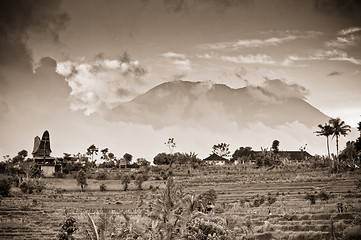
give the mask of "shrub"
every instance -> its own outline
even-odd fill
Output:
[[[258,207],[262,205],[265,201],[265,197],[263,196],[259,197],[258,197],[254,199],[253,204],[254,207]]]
[[[58,236],[58,239],[61,240],[72,240],[75,238],[71,235],[76,232],[78,228],[77,229],[77,224],[75,219],[73,217],[69,217],[64,223],[62,226],[61,232]]]
[[[268,196],[267,200],[269,205],[271,205],[276,202],[276,198],[271,196]]]
[[[95,179],[98,180],[106,180],[107,178],[107,174],[103,172],[101,173],[99,173],[96,177]]]
[[[124,191],[127,191],[128,187],[128,185],[130,182],[130,176],[128,175],[124,175],[122,178],[121,182],[123,185]]]
[[[77,182],[77,184],[81,186],[81,191],[84,191],[85,186],[87,186],[88,185],[86,181],[86,175],[84,170],[82,169],[78,171],[76,176]]]
[[[315,204],[316,202],[316,196],[314,194],[308,193],[307,193],[305,197],[306,200],[310,200],[311,205]]]
[[[183,237],[184,239],[197,240],[201,239],[202,240],[214,239],[215,240],[223,240],[232,239],[229,235],[228,231],[227,230],[225,221],[223,219],[215,217],[216,218],[211,218],[204,216],[200,216],[202,217],[196,217],[187,222],[186,227],[186,232]]]
[[[318,194],[318,198],[323,201],[327,201],[329,198],[329,196],[326,192],[322,191]]]
[[[11,180],[9,179],[1,179],[0,182],[0,196],[5,197],[9,196],[10,191],[11,187]]]
[[[102,191],[102,192],[107,190],[107,188],[105,184],[104,183],[100,185],[100,191]]]
[[[361,239],[361,227],[359,226],[351,226],[347,228],[346,228],[343,233],[343,238],[341,239],[350,240],[356,240]]]
[[[45,189],[45,183],[41,180],[43,179],[25,179],[19,186],[21,190],[23,193],[27,193],[32,194],[34,191],[38,193],[43,192],[41,191]]]
[[[142,187],[143,182],[147,180],[148,178],[149,177],[145,174],[138,174],[135,178],[135,182],[138,188],[139,191],[140,189],[141,191]]]

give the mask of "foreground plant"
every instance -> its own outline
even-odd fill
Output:
[[[61,232],[58,236],[58,239],[61,240],[71,240],[75,239],[72,235],[77,231],[78,227],[77,228],[77,223],[75,219],[76,218],[70,217],[66,219],[66,220],[62,226]]]

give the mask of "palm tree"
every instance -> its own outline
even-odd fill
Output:
[[[332,126],[328,125],[330,124],[325,123],[324,125],[320,124],[318,126],[320,130],[315,132],[317,135],[318,136],[325,136],[327,140],[327,144],[328,158],[331,159],[330,155],[329,140],[329,135],[330,137],[333,133],[333,129]]]
[[[337,161],[338,159],[338,151],[339,153],[338,146],[338,139],[340,135],[346,136],[348,131],[351,131],[350,126],[345,124],[345,122],[340,120],[340,118],[331,118],[329,121],[329,123],[333,129],[333,137],[336,137],[336,151]]]

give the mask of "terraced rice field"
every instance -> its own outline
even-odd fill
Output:
[[[184,192],[197,195],[209,189],[214,189],[218,195],[214,213],[230,219],[230,226],[236,234],[237,239],[326,239],[339,238],[338,234],[357,219],[361,217],[361,193],[356,183],[360,177],[360,172],[352,172],[340,174],[331,174],[326,171],[309,169],[301,170],[296,168],[272,170],[243,169],[228,167],[218,167],[214,166],[193,171],[189,177],[186,170],[180,169],[174,171],[175,182],[183,187]],[[135,186],[130,185],[130,191],[124,192],[119,180],[88,180],[89,187],[86,192],[80,192],[73,179],[47,179],[47,188],[42,194],[22,194],[17,189],[13,190],[12,197],[2,199],[0,210],[0,239],[56,239],[62,224],[67,216],[74,216],[79,224],[79,231],[74,235],[75,239],[85,239],[85,234],[87,213],[94,216],[105,209],[109,210],[115,223],[123,221],[122,212],[126,211],[132,217],[137,217],[147,210],[149,205],[165,187],[165,180],[156,180],[152,179],[145,183],[142,191],[135,190]],[[328,200],[317,199],[314,205],[304,198],[309,193],[316,195],[322,191],[329,196]],[[100,192],[98,186],[103,183],[107,185],[108,191]],[[344,212],[340,213],[337,208],[337,203],[342,203],[344,207]],[[263,197],[265,201],[259,206],[255,202]],[[158,190],[148,190],[150,184],[154,187],[159,186]],[[269,198],[274,199],[274,203],[270,204]]]

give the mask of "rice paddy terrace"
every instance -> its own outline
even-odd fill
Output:
[[[223,166],[213,166],[193,170],[188,174],[187,169],[177,168],[173,170],[175,183],[183,187],[184,192],[197,195],[210,189],[214,189],[218,195],[213,214],[219,215],[229,219],[229,226],[239,239],[342,239],[341,233],[349,226],[360,220],[361,214],[361,193],[359,185],[360,172],[356,171],[337,174],[332,174],[325,170],[319,169],[300,169],[296,167],[269,170],[245,169],[241,167]],[[2,199],[0,210],[0,239],[56,239],[62,225],[67,216],[73,216],[79,224],[79,231],[74,234],[75,239],[84,239],[88,213],[95,217],[106,208],[111,214],[114,222],[120,222],[125,221],[121,212],[126,211],[131,217],[136,218],[144,213],[149,207],[149,203],[155,200],[165,187],[165,180],[155,180],[154,176],[142,185],[144,190],[137,190],[131,183],[129,191],[123,191],[119,180],[88,180],[87,191],[81,193],[74,179],[47,179],[47,189],[39,194],[23,194],[14,187],[11,197]],[[98,187],[102,184],[107,185],[107,191],[101,192]],[[305,198],[314,195],[315,203],[311,205],[311,201]]]

